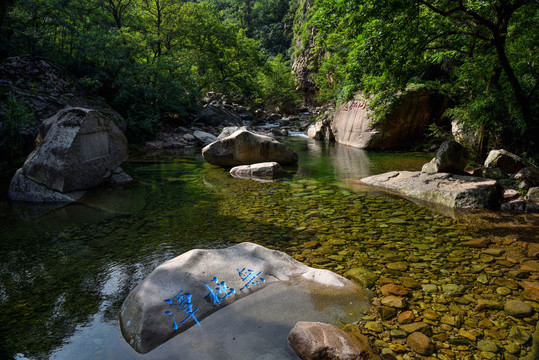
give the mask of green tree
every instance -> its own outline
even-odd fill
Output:
[[[378,99],[372,103],[382,108],[392,103],[393,95],[411,86],[435,86],[454,97],[459,105],[451,114],[462,120],[488,126],[488,131],[500,139],[504,133],[513,132],[512,137],[525,135],[528,145],[534,146],[536,154],[538,143],[534,134],[538,133],[537,114],[537,98],[538,66],[533,59],[537,57],[538,3],[526,0],[468,1],[429,0],[355,1],[334,0],[324,1],[317,0],[312,24],[318,28],[318,52],[325,52],[318,77],[322,95],[328,98],[348,98],[358,91],[376,94]],[[481,113],[494,116],[487,120]]]

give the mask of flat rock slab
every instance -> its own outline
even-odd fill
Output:
[[[270,180],[283,173],[284,171],[280,165],[276,162],[266,162],[264,163],[260,163],[249,165],[244,165],[233,167],[230,171],[230,175],[235,178],[245,179],[264,180]]]
[[[257,355],[255,343],[271,344],[267,351],[286,354],[286,337],[297,321],[352,322],[360,318],[363,312],[370,307],[370,293],[351,281],[329,271],[311,268],[281,252],[250,243],[242,243],[226,249],[193,250],[179,256],[159,266],[127,296],[120,311],[120,323],[123,336],[137,352],[146,353],[163,344],[156,352],[162,355],[175,351],[179,348],[193,347],[192,355],[182,352],[186,359],[216,358],[226,353],[232,356],[235,351],[252,349],[254,359]]]
[[[495,208],[499,206],[499,200],[502,195],[501,190],[498,186],[495,180],[468,176],[455,175],[446,173],[438,173],[432,174],[421,172],[397,171],[376,175],[361,179],[364,184],[392,191],[410,198],[442,205],[451,208]]]

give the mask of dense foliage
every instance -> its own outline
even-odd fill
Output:
[[[287,58],[292,36],[291,28],[294,8],[294,0],[208,0],[218,10],[222,12],[226,19],[239,25],[246,30],[246,35],[260,42],[261,47],[272,56],[281,55]]]
[[[348,99],[358,91],[377,95],[373,105],[379,108],[391,104],[394,95],[411,87],[433,87],[451,96],[458,105],[448,113],[453,118],[471,126],[490,138],[490,146],[504,145],[520,150],[528,149],[539,155],[538,97],[539,65],[537,61],[539,44],[539,2],[527,0],[393,0],[389,1],[367,0],[315,0],[311,20],[318,33],[317,40],[318,52],[323,54],[317,79],[323,97],[327,99]]]
[[[288,9],[288,2],[265,0],[236,2],[239,8],[220,12],[218,6],[226,3],[195,2],[167,0],[15,0],[10,3],[6,13],[2,12],[2,54],[6,56],[26,53],[45,56],[70,70],[81,79],[81,83],[87,92],[102,95],[129,120],[133,138],[140,140],[147,134],[152,134],[164,119],[188,119],[185,115],[195,108],[198,101],[206,91],[220,92],[241,100],[257,100],[270,98],[276,101],[293,102],[298,96],[291,91],[293,83],[281,80],[285,73],[290,73],[290,65],[280,56],[287,47],[284,31],[273,33],[271,29],[284,28],[283,22]],[[273,77],[274,70],[280,72]]]

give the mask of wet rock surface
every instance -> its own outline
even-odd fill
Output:
[[[539,348],[534,344],[533,336],[539,337],[538,325],[539,315],[539,272],[534,261],[528,259],[529,254],[535,256],[535,245],[501,238],[499,243],[495,236],[494,241],[477,247],[481,239],[456,242],[439,247],[434,242],[424,248],[431,251],[426,252],[411,244],[406,251],[399,245],[399,256],[405,258],[410,267],[405,273],[395,274],[387,267],[388,263],[380,259],[369,264],[382,270],[375,286],[378,296],[374,298],[373,303],[393,307],[396,311],[392,312],[373,309],[356,324],[380,353],[398,359],[417,359],[427,356],[438,359],[536,359],[539,355]],[[388,289],[401,287],[409,292],[403,296],[407,303],[405,307],[398,303],[388,303]],[[410,278],[414,279],[421,287],[411,282]],[[518,277],[525,277],[527,281],[520,281]],[[392,318],[386,314],[395,314]]]

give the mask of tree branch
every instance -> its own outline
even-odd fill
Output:
[[[539,80],[538,80],[535,85],[530,92],[528,96],[528,99],[531,99],[533,95],[533,94],[535,91],[539,86]]]
[[[459,6],[453,8],[449,10],[445,11],[436,7],[432,4],[424,0],[418,0],[419,3],[425,6],[434,12],[444,17],[449,17],[452,15],[460,12],[468,15],[482,24],[492,29],[496,26],[493,23],[487,19],[483,18],[482,16],[475,12],[469,9],[463,4],[462,0],[459,0]]]

